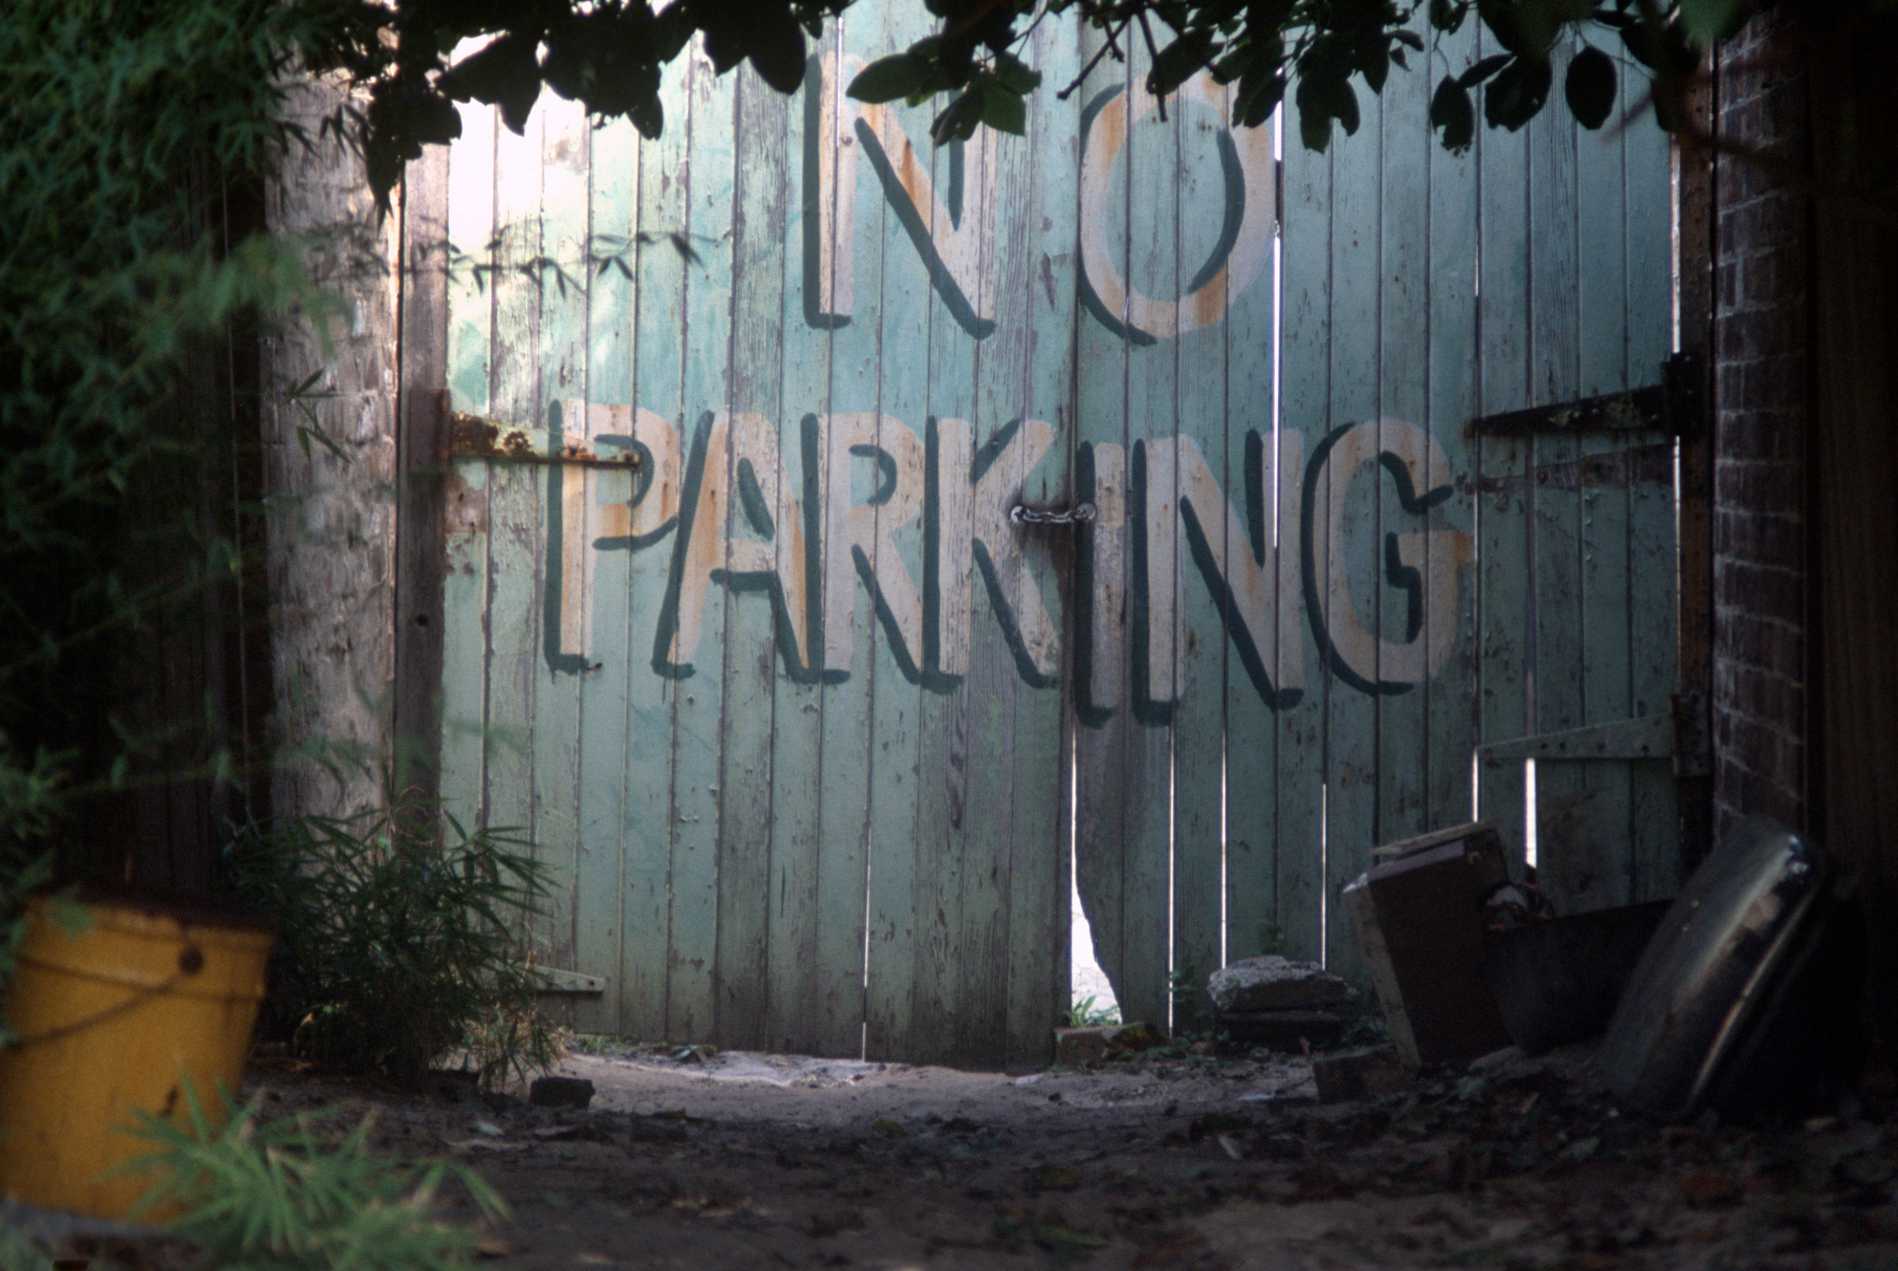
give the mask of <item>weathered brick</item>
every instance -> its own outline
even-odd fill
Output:
[[[1810,196],[1801,179],[1809,149],[1808,81],[1794,18],[1784,9],[1755,18],[1722,47],[1717,66],[1720,134],[1786,161],[1772,167],[1725,155],[1717,161],[1714,193],[1716,238],[1714,339],[1713,700],[1715,833],[1725,835],[1747,812],[1767,812],[1797,824],[1803,819],[1806,748],[1807,497],[1806,462],[1809,397]]]

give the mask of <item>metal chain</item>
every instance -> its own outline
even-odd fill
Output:
[[[1063,525],[1084,524],[1096,520],[1097,510],[1093,502],[1083,502],[1066,509],[1037,509],[1022,505],[1014,506],[1010,512],[1010,521],[1019,525]]]

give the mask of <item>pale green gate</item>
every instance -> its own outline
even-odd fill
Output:
[[[1039,1061],[1067,1001],[1069,849],[1100,954],[1130,1015],[1165,1019],[1170,980],[1270,946],[1351,965],[1350,940],[1327,905],[1376,842],[1469,816],[1476,744],[1511,741],[1480,774],[1482,809],[1522,826],[1524,737],[1664,710],[1672,672],[1672,505],[1618,436],[1495,439],[1472,431],[1477,417],[1650,380],[1668,346],[1666,146],[1651,126],[1580,135],[1558,115],[1450,158],[1426,134],[1426,78],[1396,76],[1356,137],[1284,156],[1282,214],[1272,129],[1229,130],[1223,89],[1195,81],[1160,116],[1135,64],[1059,99],[1090,50],[1074,27],[1042,23],[1031,51],[1044,76],[1025,135],[931,148],[927,108],[867,107],[841,94],[855,67],[917,37],[921,5],[850,17],[822,46],[795,98],[689,55],[668,71],[664,138],[643,144],[624,121],[594,129],[572,103],[544,98],[519,136],[472,108],[448,159],[448,389],[457,412],[446,506],[441,788],[465,820],[527,828],[556,877],[557,901],[539,933],[551,979],[584,1029],[831,1054],[980,1063]],[[1540,770],[1541,857],[1571,899],[1605,902],[1666,887],[1666,761]],[[1466,36],[1443,47],[1455,66],[1476,55]]]

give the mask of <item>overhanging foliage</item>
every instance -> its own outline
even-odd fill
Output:
[[[1081,78],[1107,59],[1125,60],[1136,43],[1147,53],[1146,86],[1163,99],[1202,70],[1229,86],[1235,123],[1263,124],[1294,84],[1297,127],[1305,146],[1323,150],[1337,126],[1355,133],[1361,116],[1360,89],[1379,93],[1392,72],[1439,74],[1430,118],[1442,142],[1454,151],[1472,144],[1478,93],[1489,126],[1518,130],[1555,94],[1553,53],[1573,48],[1560,97],[1583,126],[1600,128],[1610,115],[1624,73],[1646,77],[1661,126],[1672,127],[1700,50],[1739,26],[1761,0],[1132,0],[913,0],[939,19],[937,32],[864,69],[849,91],[868,101],[947,99],[932,125],[938,140],[969,136],[982,125],[1018,133],[1025,124],[1025,95],[1041,89],[1040,76],[1017,55],[1039,22],[1069,14],[1095,30],[1098,49]],[[378,0],[310,0],[323,28],[306,51],[313,70],[341,70],[369,89],[368,107],[349,121],[382,204],[424,144],[451,142],[460,132],[455,101],[496,104],[508,126],[520,130],[543,86],[585,105],[595,117],[628,117],[647,138],[664,131],[659,75],[696,34],[719,73],[747,60],[764,81],[786,94],[801,86],[809,44],[858,0],[677,0],[656,8],[647,0],[425,0],[393,6]],[[1480,24],[1489,54],[1467,69],[1438,66],[1432,38]],[[484,42],[472,55],[455,56],[470,40]],[[1889,8],[1893,0],[1854,0],[1859,5]]]
[[[229,768],[230,755],[210,753],[197,703],[167,719],[135,718],[138,699],[160,697],[165,668],[152,656],[153,628],[239,574],[228,517],[208,515],[207,485],[232,463],[232,402],[229,397],[232,323],[312,297],[295,251],[260,235],[242,239],[222,231],[226,195],[262,174],[297,137],[281,111],[295,50],[328,25],[272,0],[17,0],[0,20],[0,390],[0,810],[0,847],[48,839],[82,795],[173,779],[182,768]]]

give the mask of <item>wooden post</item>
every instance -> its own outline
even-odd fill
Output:
[[[1815,181],[1813,306],[1816,391],[1812,419],[1814,485],[1808,511],[1815,529],[1818,659],[1807,700],[1818,707],[1809,783],[1819,841],[1856,873],[1870,923],[1872,1014],[1892,1041],[1898,953],[1890,917],[1898,907],[1898,791],[1890,780],[1892,742],[1898,734],[1898,568],[1898,501],[1893,500],[1890,474],[1898,460],[1898,434],[1890,420],[1898,379],[1889,353],[1898,337],[1898,243],[1894,243],[1892,193],[1898,162],[1889,126],[1898,98],[1884,56],[1898,23],[1868,18],[1817,38],[1809,82]]]
[[[441,732],[439,714],[442,662],[444,539],[443,499],[446,428],[448,147],[431,145],[407,170],[403,188],[400,238],[398,386],[396,453],[394,684],[392,727],[396,791],[431,804],[438,794]]]
[[[1702,419],[1681,438],[1679,457],[1679,580],[1678,680],[1682,708],[1702,714],[1702,735],[1708,735],[1705,715],[1711,703],[1713,635],[1713,497],[1714,441],[1712,426],[1714,351],[1712,334],[1715,239],[1715,151],[1697,139],[1712,137],[1718,109],[1718,49],[1691,90],[1688,106],[1690,121],[1682,135],[1691,139],[1676,146],[1678,351],[1696,357],[1701,376]],[[1689,874],[1710,849],[1713,823],[1711,768],[1682,767],[1678,792],[1681,821],[1681,876]]]

